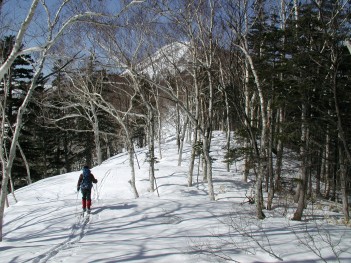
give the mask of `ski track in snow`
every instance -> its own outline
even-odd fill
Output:
[[[33,261],[33,263],[43,263],[48,262],[48,261],[53,259],[60,251],[68,249],[74,249],[75,245],[82,240],[87,233],[88,231],[90,221],[91,222],[92,218],[92,214],[83,216],[80,213],[77,217],[77,221],[72,227],[71,232],[67,239],[64,241],[56,245],[52,248],[46,252],[36,257]]]
[[[207,184],[201,179],[201,163],[196,157],[194,170],[193,187],[187,187],[188,160],[192,146],[184,145],[182,165],[178,166],[177,148],[173,137],[168,138],[162,146],[162,159],[157,163],[155,176],[160,196],[149,191],[149,169],[144,149],[136,149],[136,183],[140,198],[135,199],[129,183],[130,173],[127,153],[122,153],[107,160],[101,165],[92,168],[92,172],[98,180],[92,191],[93,210],[88,219],[77,216],[80,209],[80,193],[76,193],[76,185],[80,171],[65,174],[45,179],[16,191],[19,200],[17,204],[8,196],[13,205],[5,210],[4,242],[0,246],[0,262],[22,263],[97,262],[170,263],[213,262],[213,258],[200,254],[207,249],[217,248],[219,243],[225,256],[230,256],[236,262],[282,262],[303,262],[314,263],[321,262],[320,258],[301,245],[297,237],[306,242],[306,228],[318,244],[317,238],[322,238],[324,233],[335,245],[336,252],[342,252],[339,262],[351,262],[351,250],[349,245],[351,241],[351,229],[336,225],[323,225],[328,231],[324,232],[311,222],[293,222],[288,220],[289,214],[281,216],[286,203],[275,203],[283,207],[267,213],[267,218],[263,221],[256,221],[254,207],[247,203],[247,195],[252,194],[253,181],[242,182],[243,161],[239,160],[232,165],[229,173],[223,160],[225,140],[222,133],[213,133],[212,153],[214,157],[213,168],[213,179],[216,202],[209,201]],[[321,240],[318,249],[329,262],[336,262],[335,256]],[[337,217],[341,214],[327,212],[319,214],[321,220],[325,215]],[[253,241],[260,242],[256,247]],[[314,213],[310,216],[318,216]],[[244,231],[242,235],[238,231]]]
[[[89,215],[82,215],[78,211],[77,220],[73,225],[71,229],[71,232],[66,240],[54,246],[49,250],[33,259],[33,263],[43,263],[50,262],[55,259],[56,256],[63,250],[74,250],[70,253],[73,253],[76,248],[77,244],[87,235],[90,223],[95,215],[93,213]],[[94,195],[94,201],[99,203],[99,193],[102,192],[107,179],[111,175],[112,168],[107,169],[102,178],[99,182],[98,186],[93,185],[93,188],[95,188]],[[52,262],[58,262],[57,260]]]

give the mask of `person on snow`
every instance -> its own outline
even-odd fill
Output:
[[[84,166],[82,172],[79,177],[77,185],[77,191],[81,190],[82,196],[82,204],[83,212],[87,211],[89,214],[91,210],[91,203],[92,205],[91,199],[91,195],[92,183],[97,183],[97,180],[91,172],[88,166]]]

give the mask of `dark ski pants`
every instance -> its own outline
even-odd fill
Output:
[[[85,209],[90,209],[91,207],[91,188],[89,189],[81,189],[82,197],[82,208]]]

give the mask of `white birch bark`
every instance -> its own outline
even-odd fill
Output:
[[[65,115],[59,119],[50,121],[56,122],[60,120],[65,119],[80,117],[85,119],[91,126],[91,130],[88,132],[92,132],[94,137],[94,141],[96,160],[99,166],[103,162],[102,158],[102,154],[100,128],[98,114],[98,109],[93,101],[95,96],[91,96],[91,93],[96,94],[100,94],[103,90],[99,87],[102,83],[94,83],[90,80],[92,79],[91,72],[86,76],[84,72],[79,72],[76,74],[65,74],[67,79],[69,79],[72,85],[71,90],[66,89],[66,96],[70,98],[68,100],[67,97],[65,102],[63,102],[61,108],[65,110],[70,109],[75,111],[77,113],[72,113],[69,115]],[[83,110],[82,112],[80,109],[81,107]]]
[[[281,189],[281,173],[282,169],[283,153],[283,143],[281,137],[280,139],[281,136],[279,136],[277,144],[277,152],[275,170],[275,180],[274,178],[275,183],[274,183],[277,190],[278,191],[282,190]],[[282,108],[279,108],[277,113],[277,117],[278,133],[280,135],[283,133],[282,123],[284,122],[284,113]]]
[[[156,104],[157,115],[158,133],[158,146],[159,158],[161,161],[162,157],[162,121],[160,108],[159,103],[158,97],[159,99],[159,93],[157,88],[156,90],[155,98]]]
[[[347,223],[350,221],[349,208],[348,191],[347,187],[348,183],[347,176],[347,169],[345,163],[344,153],[340,143],[339,144],[339,166],[340,166],[339,170],[340,180],[340,184],[342,196],[342,208],[345,219],[345,223]]]
[[[251,71],[254,77],[255,84],[257,89],[260,103],[261,123],[262,124],[261,131],[260,149],[259,164],[259,171],[257,175],[256,188],[256,197],[255,197],[257,217],[262,220],[265,217],[262,211],[264,207],[263,202],[263,198],[262,187],[263,177],[266,172],[267,162],[266,164],[267,152],[267,136],[268,132],[266,108],[266,101],[263,94],[263,90],[261,86],[261,83],[251,56],[247,50],[242,46],[238,46],[239,49],[242,50],[250,66]]]
[[[229,152],[230,150],[231,133],[230,128],[230,118],[229,120],[230,112],[230,108],[229,104],[228,95],[225,89],[226,83],[224,76],[224,71],[222,65],[222,63],[220,63],[220,75],[222,88],[222,92],[224,96],[226,113],[225,125],[226,129],[226,151]],[[230,164],[231,163],[227,162],[227,170],[229,173],[230,169]]]
[[[21,53],[21,49],[25,35],[26,32],[34,16],[36,8],[37,8],[39,1],[40,0],[33,0],[32,4],[25,19],[22,24],[16,36],[16,37],[14,45],[10,54],[6,60],[0,67],[0,80],[3,80],[4,77],[12,65],[14,61]],[[24,52],[23,50],[22,53]]]
[[[22,149],[22,148],[18,143],[17,146],[19,150],[21,155],[26,168],[27,176],[27,183],[28,185],[32,183],[30,169],[29,164],[23,150]]]
[[[4,133],[5,123],[5,107],[2,108],[2,121],[1,125],[3,129],[1,134],[0,143],[0,158],[2,166],[2,185],[0,193],[0,238],[2,241],[3,229],[3,221],[5,205],[7,198],[7,186],[11,175],[13,162],[15,157],[18,140],[22,127],[23,117],[37,84],[36,84],[42,72],[48,53],[52,46],[56,43],[58,39],[69,26],[83,19],[103,15],[100,13],[86,12],[74,14],[64,21],[60,20],[62,10],[69,0],[63,1],[54,15],[53,19],[51,19],[49,11],[44,1],[37,0],[33,0],[26,17],[22,23],[17,33],[12,51],[5,62],[0,65],[0,80],[1,82],[16,58],[22,54],[37,52],[38,54],[38,58],[36,64],[35,72],[33,76],[32,82],[17,113],[16,123],[12,139],[8,156],[6,156],[3,149],[5,131]],[[39,2],[40,2],[48,15],[47,20],[46,40],[43,36],[43,41],[42,45],[21,50],[25,35],[32,21]],[[121,12],[125,11],[130,5],[140,1],[132,1],[131,3],[123,8]]]
[[[156,181],[155,174],[155,133],[154,114],[153,109],[152,107],[148,107],[148,117],[149,137],[149,141],[148,145],[149,151],[149,166],[150,164],[149,173],[149,179],[150,191],[153,192],[155,191],[155,179]]]
[[[246,117],[244,123],[245,121],[245,126],[248,127],[251,125],[250,120],[252,114],[250,112],[251,107],[250,106],[250,99],[249,78],[249,67],[246,61],[245,62],[245,75],[244,86],[245,106],[245,113]],[[243,182],[247,182],[249,174],[250,168],[251,159],[250,154],[246,150],[245,154],[244,167],[243,179],[242,177]],[[248,137],[245,141],[244,146],[248,150],[250,144],[249,139]]]
[[[185,138],[188,125],[189,121],[189,119],[187,116],[186,119],[183,125],[182,132],[180,139],[179,158],[178,156],[178,166],[181,166],[182,160],[182,155],[183,151],[184,143]]]
[[[37,81],[42,71],[45,60],[45,55],[46,57],[47,50],[41,54],[41,58],[39,62],[39,66],[36,72],[33,77],[32,83],[29,88],[27,93],[18,111],[16,121],[16,125],[12,139],[9,152],[7,160],[4,155],[2,146],[0,151],[2,167],[2,186],[0,194],[0,237],[2,241],[2,232],[4,211],[5,205],[5,201],[7,197],[7,187],[9,179],[11,175],[13,162],[15,158],[18,140],[22,126],[23,116],[25,112],[32,95],[36,87]],[[3,144],[3,139],[1,141]]]
[[[101,165],[103,160],[102,159],[102,153],[101,146],[100,135],[99,122],[96,109],[94,104],[91,102],[89,102],[89,106],[90,104],[93,119],[92,121],[93,131],[94,135],[95,147],[97,158],[98,165]]]
[[[306,186],[307,188],[307,173],[306,152],[306,148],[308,137],[308,130],[306,122],[307,113],[307,109],[305,104],[303,102],[301,112],[301,140],[300,153],[299,153],[301,158],[300,171],[300,178],[298,182],[299,188],[297,192],[298,203],[298,207],[297,207],[292,219],[300,221],[302,219],[303,211],[305,206],[306,190],[307,192]]]
[[[213,109],[214,83],[212,71],[213,69],[214,43],[214,39],[215,7],[215,2],[211,1],[208,1],[210,15],[208,24],[204,23],[203,16],[206,14],[196,14],[199,31],[201,36],[199,39],[202,44],[202,48],[204,52],[205,62],[204,64],[207,76],[209,93],[207,98],[208,108],[204,108],[205,103],[203,103],[202,113],[204,116],[206,111],[206,117],[207,118],[203,117],[202,122],[203,123],[202,128],[205,131],[202,137],[203,145],[203,153],[205,161],[206,167],[206,174],[203,176],[206,176],[208,187],[208,192],[210,200],[215,200],[214,190],[213,186],[212,169],[212,161],[210,156],[211,138],[212,133],[213,113]]]
[[[282,125],[284,122],[284,107],[279,107],[277,111],[277,115],[276,119],[278,136],[277,141],[276,150],[277,152],[275,166],[274,183],[276,191],[280,191],[281,189],[281,179],[280,181],[281,175],[282,166],[283,152],[283,142],[281,138],[283,133],[283,129]],[[284,31],[286,27],[286,18],[287,20],[286,11],[286,0],[281,0],[280,7],[280,17],[282,22],[281,23],[280,28]],[[285,36],[282,41],[283,46],[285,46],[285,41],[286,43]],[[284,77],[283,74],[280,74],[280,78],[282,81]],[[284,55],[285,54],[280,55],[283,57]]]
[[[351,53],[351,41],[349,40],[345,40],[345,42],[344,42],[349,51],[350,55]]]
[[[198,125],[200,113],[199,98],[199,93],[200,93],[198,81],[198,69],[195,67],[196,63],[197,52],[195,47],[190,47],[193,49],[192,56],[192,61],[194,66],[193,69],[192,77],[194,81],[194,96],[195,112],[192,121],[193,121],[192,142],[192,146],[190,158],[188,174],[187,178],[188,182],[188,187],[191,187],[193,183],[193,179],[194,167],[196,155],[196,146],[198,142],[198,132],[199,128]],[[192,116],[188,115],[191,114],[190,112],[187,116],[192,118]]]
[[[246,30],[246,34],[242,35],[240,30],[242,29],[232,25],[231,28],[235,34],[241,36],[241,41],[239,44],[233,43],[237,48],[242,51],[247,61],[250,71],[253,76],[255,85],[259,100],[261,129],[261,133],[260,148],[259,152],[255,152],[259,155],[257,156],[258,162],[258,171],[256,179],[256,189],[255,194],[256,212],[258,219],[263,219],[265,216],[263,212],[264,205],[263,204],[263,198],[262,187],[263,177],[266,173],[267,161],[267,144],[268,140],[267,135],[268,135],[267,116],[267,109],[266,100],[264,96],[262,85],[254,63],[252,57],[248,48],[248,42],[247,38],[248,28]],[[242,12],[247,12],[247,8],[248,2],[244,0],[243,8]],[[255,144],[254,140],[252,143]],[[251,111],[254,109],[250,109]]]
[[[128,113],[124,112],[124,113],[118,110],[110,103],[105,100],[101,95],[102,94],[91,94],[91,100],[96,106],[97,107],[103,110],[115,119],[122,127],[125,133],[126,138],[125,141],[129,155],[129,163],[131,175],[131,179],[129,181],[130,184],[135,198],[138,198],[139,196],[136,186],[136,176],[135,171],[134,154],[134,148],[133,144],[128,127],[126,123],[127,123],[126,119],[128,115]],[[146,116],[141,115],[137,117],[144,117]]]

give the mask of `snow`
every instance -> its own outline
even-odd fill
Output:
[[[351,262],[350,246],[351,238],[350,228],[341,224],[342,214],[329,211],[325,205],[309,205],[305,212],[304,220],[300,222],[289,220],[293,211],[293,205],[284,206],[288,199],[277,198],[274,211],[264,211],[267,217],[263,220],[255,220],[255,207],[246,202],[245,194],[250,191],[251,182],[246,183],[242,182],[242,162],[237,162],[228,173],[223,159],[224,133],[216,132],[213,139],[212,154],[215,159],[213,171],[216,201],[209,201],[206,184],[202,183],[201,176],[197,184],[197,162],[193,187],[186,187],[190,145],[185,146],[182,166],[177,166],[178,158],[175,140],[169,136],[162,145],[162,158],[156,165],[156,176],[159,195],[148,191],[148,166],[145,149],[137,149],[137,156],[140,167],[136,166],[137,178],[137,188],[141,198],[135,199],[129,184],[130,174],[128,158],[127,154],[121,154],[109,159],[99,166],[92,168],[92,172],[98,180],[98,184],[93,188],[93,204],[92,213],[89,218],[81,218],[80,193],[76,193],[76,185],[80,171],[65,174],[45,179],[16,191],[17,203],[9,196],[11,206],[5,210],[3,242],[0,243],[0,262],[158,262],[280,262]]]
[[[149,57],[145,59],[135,67],[139,72],[150,77],[150,78],[159,77],[164,73],[168,75],[173,74],[184,71],[187,67],[190,60],[189,46],[188,42],[173,42],[164,46],[157,51]],[[121,75],[126,75],[131,72],[127,69]]]

